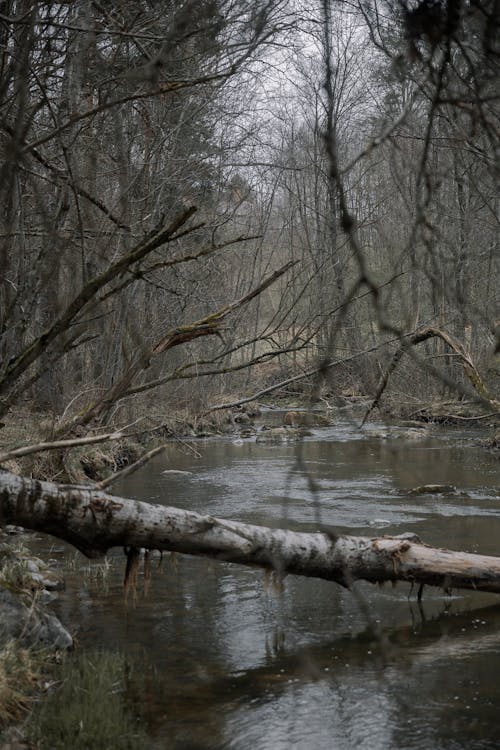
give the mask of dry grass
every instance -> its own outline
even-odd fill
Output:
[[[10,639],[0,645],[0,730],[22,718],[27,711],[31,703],[30,697],[39,686],[41,675],[41,667],[44,660],[43,655],[25,648],[21,648],[15,640]]]
[[[26,591],[31,591],[33,586],[33,580],[27,564],[27,559],[33,559],[33,555],[29,551],[20,541],[11,542],[10,540],[4,542],[0,540],[0,585],[10,590],[19,593]]]

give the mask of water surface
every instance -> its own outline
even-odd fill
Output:
[[[494,595],[425,589],[421,607],[407,584],[381,587],[361,583],[356,596],[333,583],[289,576],[282,586],[259,570],[178,555],[154,559],[148,593],[141,578],[135,598],[123,596],[124,553],[114,550],[110,568],[101,581],[99,564],[88,565],[79,554],[48,538],[39,542],[47,555],[60,562],[75,558],[66,588],[55,606],[63,622],[76,630],[81,649],[100,647],[127,653],[134,666],[125,689],[146,723],[153,748],[191,749],[195,748],[345,750],[361,747],[373,750],[487,750],[500,747],[500,680],[500,598]],[[429,544],[495,555],[500,555],[500,463],[477,445],[477,433],[435,428],[423,438],[396,426],[373,425],[362,433],[347,419],[331,428],[317,429],[299,445],[257,445],[254,439],[219,438],[194,442],[196,452],[173,443],[164,455],[113,489],[117,494],[259,524],[311,531],[327,524],[341,532],[375,535],[413,531]],[[409,488],[429,483],[455,485],[459,492],[449,495],[409,495]]]

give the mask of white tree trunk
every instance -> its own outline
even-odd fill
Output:
[[[166,506],[151,504],[111,495],[83,487],[58,485],[25,478],[0,470],[0,523],[11,523],[51,534],[70,543],[89,557],[98,557],[114,546],[166,550],[195,555],[209,556],[224,561],[272,569],[282,576],[289,573],[331,580],[346,586],[359,579],[375,582],[398,580],[441,587],[445,589],[464,588],[500,593],[500,558],[433,548],[422,543],[412,534],[393,537],[338,536],[323,532],[309,533],[263,527],[213,517]]]

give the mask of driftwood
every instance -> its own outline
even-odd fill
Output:
[[[371,582],[400,581],[437,586],[444,589],[463,588],[500,593],[500,558],[433,548],[424,544],[414,535],[409,534],[393,537],[338,536],[327,531],[310,533],[257,526],[110,495],[87,487],[58,485],[25,478],[0,470],[0,523],[11,523],[51,534],[70,543],[90,558],[102,556],[110,547],[119,546],[129,548],[131,554],[137,554],[138,548],[165,550],[212,557],[223,561],[271,569],[278,575],[294,574],[327,579],[348,587],[359,578]]]

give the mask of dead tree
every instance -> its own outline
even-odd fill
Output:
[[[82,486],[59,485],[21,477],[2,470],[0,474],[0,524],[11,523],[51,534],[70,543],[90,558],[100,557],[114,546],[125,547],[135,559],[140,548],[163,550],[213,558],[226,562],[255,566],[274,571],[279,576],[290,574],[322,578],[349,587],[357,580],[381,583],[388,581],[405,581],[416,584],[437,586],[446,590],[461,588],[500,593],[500,558],[434,548],[422,543],[416,535],[404,534],[400,536],[375,538],[338,535],[332,531],[309,533],[258,526],[214,517],[167,506],[151,504],[111,495]]]

